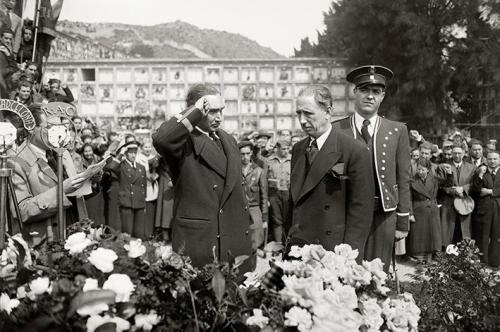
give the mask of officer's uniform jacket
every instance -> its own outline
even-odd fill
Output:
[[[23,224],[23,229],[27,232],[39,232],[35,238],[40,238],[46,235],[47,227],[47,221],[55,227],[57,222],[57,175],[44,159],[39,158],[30,142],[24,142],[18,148],[15,156],[8,160],[8,167],[13,169],[12,180]],[[63,153],[63,163],[65,171],[69,177],[76,175],[76,170],[68,150]],[[70,200],[64,195],[63,202],[65,208],[71,206]],[[54,235],[58,235],[57,234],[54,227]]]
[[[136,162],[134,167],[126,160],[122,160],[119,164],[117,160],[113,159],[107,166],[116,176],[119,180],[119,193],[118,198],[120,207],[123,207],[135,209],[141,209],[146,207],[146,171],[144,166]]]
[[[376,186],[379,188],[379,193],[382,206],[384,212],[396,211],[398,217],[397,222],[396,229],[402,231],[408,231],[409,227],[409,213],[411,209],[411,203],[409,186],[410,166],[410,155],[409,138],[407,128],[405,124],[383,118],[378,115],[373,137],[373,146],[374,166]],[[353,115],[333,123],[333,128],[353,137],[357,140],[364,141],[357,129]]]

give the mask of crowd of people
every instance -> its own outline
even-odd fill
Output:
[[[486,144],[455,131],[439,147],[427,141],[415,130],[408,130],[406,125],[378,115],[379,107],[385,96],[385,88],[393,73],[383,66],[364,66],[352,70],[345,79],[354,84],[355,113],[339,121],[332,121],[333,97],[328,87],[311,85],[301,89],[296,101],[296,113],[303,132],[294,136],[290,130],[282,130],[276,135],[262,131],[233,136],[221,129],[224,101],[217,88],[208,84],[193,85],[187,93],[185,111],[164,122],[151,137],[139,138],[114,132],[103,132],[90,118],[50,119],[39,107],[45,101],[72,102],[71,91],[52,78],[49,82],[49,90],[37,102],[29,76],[36,77],[36,66],[27,65],[35,74],[24,73],[12,98],[29,107],[35,118],[36,126],[34,133],[21,135],[8,163],[14,172],[13,181],[24,227],[35,235],[32,242],[38,242],[57,228],[56,171],[57,161],[47,142],[48,128],[54,125],[65,125],[74,141],[64,156],[64,204],[68,223],[84,218],[143,239],[156,236],[172,243],[173,249],[190,256],[195,265],[202,265],[216,258],[226,260],[239,255],[251,255],[270,241],[282,242],[287,250],[293,245],[320,244],[331,250],[336,244],[347,243],[359,251],[359,260],[380,258],[388,271],[395,245],[396,252],[419,262],[429,261],[435,253],[465,238],[475,239],[484,262],[492,266],[500,266],[500,180],[495,180],[500,158],[493,139]],[[104,160],[106,166],[89,180],[80,179],[79,174]],[[251,269],[251,258],[242,269]]]

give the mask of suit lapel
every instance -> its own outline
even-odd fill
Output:
[[[412,188],[417,192],[423,195],[428,198],[433,198],[430,195],[432,181],[429,178],[429,174],[428,177],[425,183],[419,178],[415,177],[415,178],[412,182]]]
[[[306,176],[307,163],[306,158],[306,147],[309,142],[309,138],[307,138],[297,143],[293,150],[291,164],[291,174],[290,189],[292,197],[293,202],[296,203],[297,201]]]
[[[341,159],[342,155],[341,153],[337,151],[337,136],[333,129],[322,147],[317,154],[312,163],[304,181],[303,185],[297,200],[298,201],[318,184],[333,166]]]
[[[215,144],[210,144],[211,142],[210,138],[204,134],[194,130],[191,136],[193,143],[193,147],[195,154],[201,157],[207,164],[211,168],[218,174],[225,179],[226,173],[226,163],[225,158],[220,158],[221,153]]]
[[[39,166],[41,171],[47,176],[56,182],[58,182],[57,176],[49,165],[46,161],[40,158],[38,158],[37,161],[36,161]]]
[[[225,154],[227,162],[226,165],[226,179],[222,195],[221,206],[225,203],[237,183],[242,181],[241,165],[241,161],[237,146],[231,136],[222,131],[218,131],[217,133],[220,138]]]

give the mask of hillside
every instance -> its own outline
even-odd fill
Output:
[[[260,46],[258,43],[242,35],[227,32],[208,29],[201,29],[193,25],[180,21],[150,26],[143,26],[114,23],[91,23],[75,22],[63,20],[59,22],[57,27],[58,31],[74,36],[86,37],[131,56],[136,56],[148,58],[236,58],[240,59],[247,58],[281,58],[284,57],[270,48]]]

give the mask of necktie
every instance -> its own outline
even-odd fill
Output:
[[[369,143],[371,136],[369,132],[368,127],[370,125],[370,121],[366,119],[363,122],[363,127],[362,125],[361,131],[363,138],[366,143]]]
[[[222,151],[223,149],[220,139],[216,134],[216,133],[212,131],[212,132],[209,133],[209,135],[213,140],[216,144],[218,148]]]
[[[460,182],[460,176],[461,166],[458,166],[456,167],[457,171],[457,181]]]
[[[312,140],[306,151],[309,165],[311,165],[316,155],[319,151],[316,139]]]

